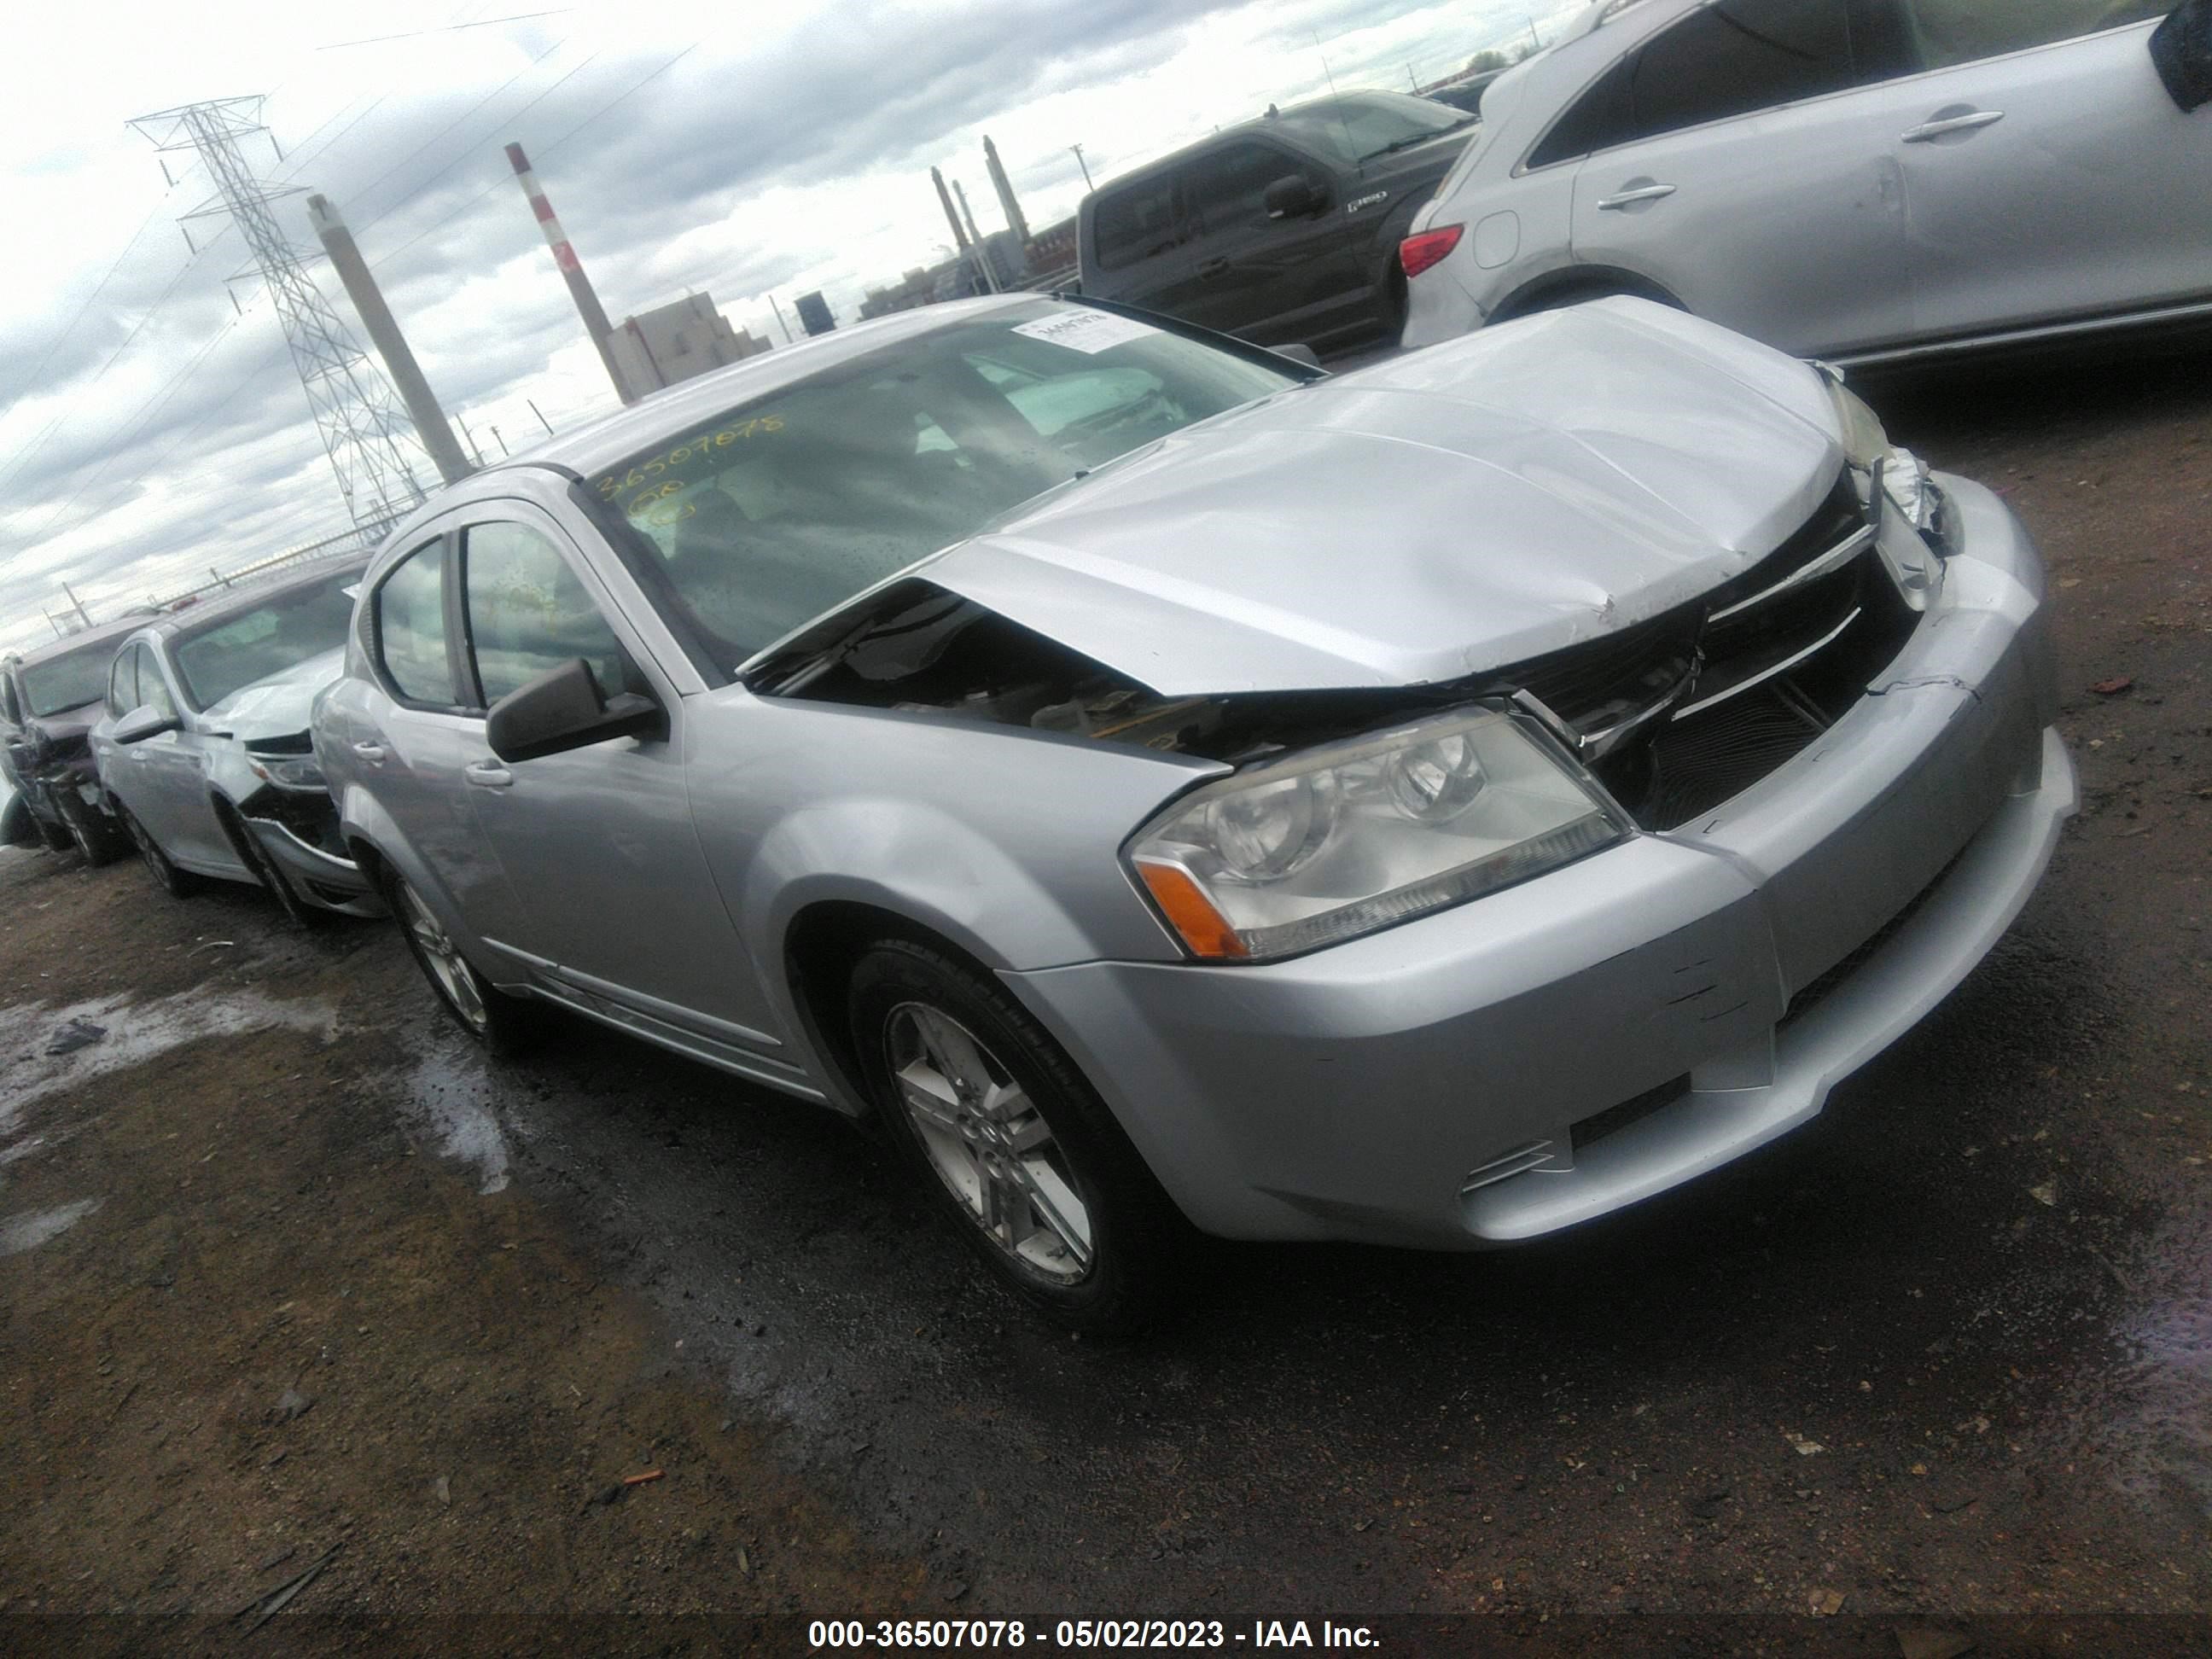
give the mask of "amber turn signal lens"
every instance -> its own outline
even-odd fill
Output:
[[[1140,859],[1134,866],[1157,905],[1194,957],[1208,959],[1240,959],[1249,955],[1241,938],[1209,900],[1194,879],[1177,865]]]

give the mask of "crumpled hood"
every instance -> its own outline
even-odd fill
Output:
[[[1631,625],[1709,591],[1772,550],[1811,515],[1832,487],[1843,460],[1834,413],[1819,374],[1797,361],[1665,307],[1623,299],[1551,313],[1273,397],[1137,452],[937,556],[919,573],[1169,696],[1415,684],[1455,679],[1530,658]]]
[[[204,717],[245,741],[295,734],[308,730],[313,703],[319,692],[342,677],[345,648],[342,646],[303,660],[283,671],[241,688],[207,708]]]

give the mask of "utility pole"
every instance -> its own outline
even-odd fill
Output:
[[[359,526],[378,525],[410,509],[423,498],[415,468],[424,454],[392,388],[308,276],[303,262],[278,227],[271,204],[303,189],[264,185],[240,153],[240,139],[268,130],[260,121],[261,96],[210,100],[173,108],[129,122],[161,152],[195,150],[216,183],[216,195],[184,217],[228,216],[240,228],[272,300],[323,445],[352,520]]]
[[[504,149],[537,218],[591,339],[623,404],[636,401],[626,383],[611,345],[611,324],[534,173],[520,143],[509,143]]]
[[[470,429],[466,425],[465,417],[456,410],[454,420],[459,427],[474,461],[475,469],[481,470],[483,465],[481,449]]]
[[[447,420],[342,215],[326,198],[316,193],[307,198],[308,217],[407,408],[418,436],[446,483],[456,483],[471,471]]]
[[[1094,189],[1084,155],[1084,147],[1082,143],[1077,143],[1068,147],[1076,157],[1085,181],[1086,193]]]
[[[90,617],[83,605],[67,582],[64,581],[61,585],[83,627],[88,628],[92,625]]]
[[[987,135],[982,138],[988,172],[998,195],[1007,227],[1024,249],[1030,240],[1030,228],[992,139]]]
[[[1532,53],[1541,49],[1541,41],[1532,17],[1525,15],[1531,41],[1530,50]]]
[[[533,415],[538,419],[549,436],[556,435],[553,428],[535,404],[533,400],[526,398],[526,402],[531,409]]]
[[[771,294],[769,297],[781,331],[784,337],[787,346],[793,344],[793,341],[787,320],[775,295]]]

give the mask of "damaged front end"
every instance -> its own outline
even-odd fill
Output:
[[[309,733],[304,732],[254,738],[246,747],[246,765],[259,785],[237,803],[246,831],[297,898],[313,907],[356,916],[377,916],[385,913],[372,881],[352,858],[341,834],[337,809],[313,750]]]
[[[1814,514],[1771,553],[1717,588],[1650,618],[1567,647],[1451,681],[1409,686],[1164,696],[1129,677],[916,574],[897,581],[805,631],[750,667],[746,683],[758,693],[963,718],[1201,757],[1241,769],[1472,703],[1516,707],[1542,723],[1635,825],[1655,831],[1676,828],[1744,791],[1806,748],[1854,705],[1905,646],[1941,576],[1945,539],[1943,497],[1917,460],[1881,443],[1879,453],[1854,453]]]

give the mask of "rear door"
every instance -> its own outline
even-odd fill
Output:
[[[1795,353],[1878,345],[1911,331],[1903,187],[1894,157],[1899,48],[1893,36],[1869,27],[1859,0],[1716,0],[1662,29],[1599,81],[1534,149],[1530,166],[1587,153],[1574,183],[1571,239],[1575,262],[1619,268],[1660,284],[1696,313]]]
[[[720,900],[694,827],[682,759],[682,699],[653,668],[641,644],[609,620],[612,611],[586,581],[586,568],[568,532],[546,514],[518,501],[483,504],[460,532],[462,586],[477,705],[485,708],[550,670],[582,657],[606,696],[633,689],[660,703],[671,723],[665,737],[625,737],[527,761],[500,763],[478,735],[477,757],[463,772],[480,830],[514,884],[520,904],[511,943],[592,993],[657,1020],[744,1048],[774,1048],[773,1018]]]
[[[1918,332],[1939,337],[2172,302],[2212,292],[2212,121],[2203,110],[2184,114],[2167,95],[2149,58],[2147,43],[2163,0],[1904,0],[1929,70],[1905,84],[1911,99],[1890,140],[1905,179]]]

